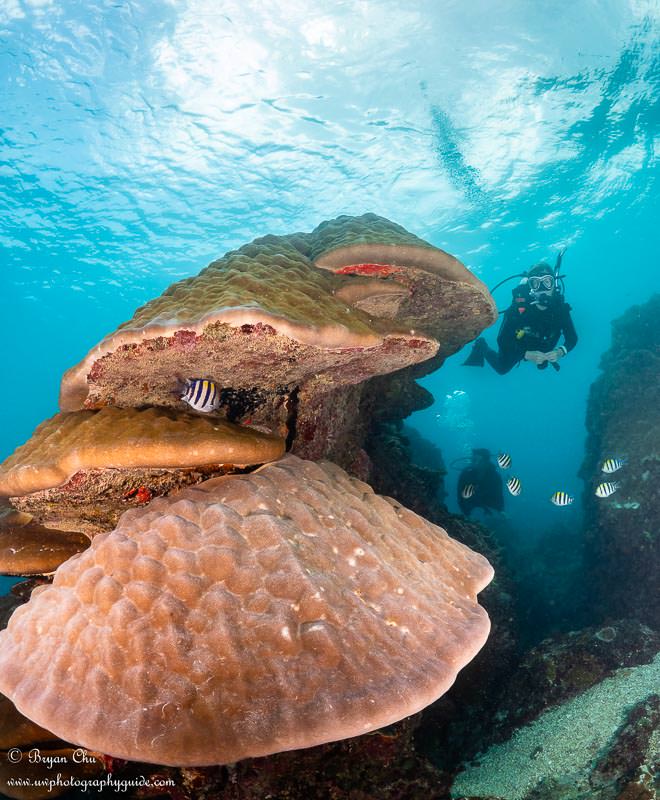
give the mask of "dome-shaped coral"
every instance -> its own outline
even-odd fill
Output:
[[[216,478],[123,516],[116,530],[96,537],[90,549],[58,568],[52,586],[36,589],[29,603],[17,610],[0,636],[0,689],[31,719],[67,740],[120,757],[176,765],[212,764],[308,746],[368,732],[418,711],[450,688],[459,669],[474,657],[488,636],[489,620],[475,596],[492,579],[492,569],[485,559],[391,499],[382,497],[332,464],[313,464],[289,455],[250,474]]]

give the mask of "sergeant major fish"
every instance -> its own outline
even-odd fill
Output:
[[[617,457],[615,458],[609,458],[604,461],[601,468],[602,472],[606,473],[611,474],[617,471],[627,463],[627,459],[623,457]]]
[[[513,496],[517,496],[521,493],[522,487],[521,481],[516,477],[512,477],[507,480],[506,485],[508,490]]]
[[[572,504],[574,501],[574,497],[563,491],[559,490],[559,491],[554,492],[550,499],[551,502],[556,506],[566,506]]]
[[[610,496],[618,490],[621,486],[620,482],[614,481],[616,482],[603,482],[598,485],[595,492],[596,496],[600,498],[606,498]]]
[[[497,457],[497,462],[499,466],[503,469],[508,469],[511,465],[512,461],[510,455],[506,453],[499,453]]]
[[[467,499],[471,498],[474,494],[475,488],[473,484],[466,484],[461,491],[461,496],[463,499]]]
[[[220,404],[220,393],[216,384],[212,381],[204,379],[187,379],[185,382],[185,389],[180,399],[187,403],[191,408],[204,413],[209,413],[217,409]]]

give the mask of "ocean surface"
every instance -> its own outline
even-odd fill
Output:
[[[458,257],[490,287],[566,249],[562,272],[580,342],[555,372],[524,364],[506,375],[462,366],[466,348],[421,382],[434,396],[434,405],[406,421],[441,449],[447,467],[447,506],[456,512],[456,464],[476,446],[511,453],[524,492],[506,499],[506,523],[521,540],[532,540],[557,523],[578,532],[583,484],[576,474],[584,457],[586,399],[610,340],[612,320],[659,289],[660,5],[657,0],[616,0],[534,3],[525,0],[419,1],[368,0],[312,4],[291,0],[182,0],[178,2],[2,0],[0,8],[0,265],[5,390],[0,398],[0,460],[22,444],[41,421],[56,412],[61,374],[142,304],[227,251],[262,235],[310,231],[322,220],[374,211]],[[548,499],[557,488],[576,495],[572,507],[555,508]],[[507,308],[516,279],[495,290],[499,309]],[[483,334],[494,345],[497,324]]]
[[[511,517],[579,513],[579,507],[556,510],[541,501],[555,487],[580,492],[576,472],[583,453],[585,397],[610,338],[610,320],[660,286],[657,269],[660,229],[657,224],[660,68],[657,1],[579,2],[557,8],[522,2],[462,3],[333,2],[314,8],[296,2],[57,3],[46,0],[6,0],[0,7],[0,242],[7,391],[3,393],[0,456],[9,455],[56,406],[61,373],[139,306],[177,279],[194,273],[224,252],[264,234],[310,230],[325,218],[374,211],[454,254],[490,286],[565,248],[566,292],[581,342],[557,373],[522,367],[502,378],[488,370],[460,369],[461,353],[424,382],[437,400],[433,408],[415,416],[411,423],[443,448],[447,463],[475,445],[511,451],[526,489],[510,510]],[[514,281],[495,292],[501,309],[508,305]]]

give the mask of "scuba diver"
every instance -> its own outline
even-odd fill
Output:
[[[522,278],[521,282],[513,291],[513,302],[505,312],[497,338],[498,352],[491,349],[484,338],[480,337],[475,341],[471,352],[463,366],[483,366],[485,360],[498,374],[505,374],[523,360],[536,364],[539,369],[545,369],[550,363],[555,370],[559,370],[558,361],[574,348],[577,342],[577,335],[570,313],[571,308],[564,298],[563,276],[559,274],[563,250],[559,255],[554,269],[546,263],[539,263],[526,274],[513,276]],[[557,347],[559,337],[563,335],[563,343]]]
[[[473,509],[479,507],[489,514],[494,510],[503,512],[504,506],[502,480],[495,466],[490,459],[490,454],[487,449],[477,448],[472,450],[471,463],[460,472],[457,488],[457,501],[462,513],[469,517]]]

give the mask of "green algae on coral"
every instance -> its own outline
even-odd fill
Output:
[[[327,274],[310,268],[309,261],[291,242],[288,236],[266,236],[227,254],[208,265],[196,276],[184,279],[172,285],[160,296],[150,301],[136,311],[132,319],[120,325],[118,329],[140,329],[150,326],[165,325],[175,320],[181,323],[197,323],[220,309],[260,309],[275,319],[288,320],[292,325],[316,328],[335,326],[345,327],[349,331],[376,339],[366,317],[353,312],[334,297],[330,278]]]
[[[411,233],[402,226],[387,219],[372,213],[368,213],[358,217],[343,215],[335,219],[322,222],[314,230],[310,236],[310,245],[309,258],[314,261],[323,254],[341,247],[351,246],[361,244],[377,244],[408,245],[427,248],[431,250],[435,249],[431,244]]]

